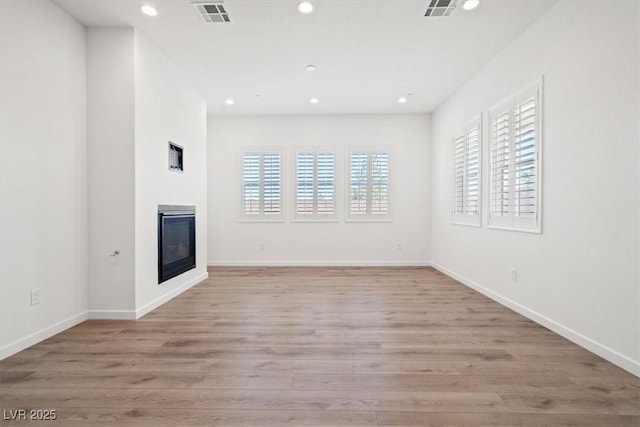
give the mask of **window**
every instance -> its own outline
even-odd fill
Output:
[[[260,149],[256,150],[245,150],[242,154],[242,211],[244,219],[257,220],[282,220],[282,206],[281,179],[282,175],[281,160],[281,151],[277,149]]]
[[[489,227],[532,232],[541,232],[540,210],[541,190],[541,134],[542,122],[541,83],[538,84],[516,96],[511,100],[495,108],[490,111],[490,210]]]
[[[480,173],[481,145],[481,120],[479,116],[454,135],[452,142],[453,174],[453,196],[452,223],[480,226],[481,182]]]
[[[390,216],[390,159],[389,150],[385,148],[374,147],[372,148],[352,148],[349,152],[349,189],[347,218],[351,220],[388,220]]]
[[[335,218],[335,206],[336,202],[335,187],[335,150],[324,148],[301,148],[295,151],[295,208],[294,217],[298,220],[329,220]]]

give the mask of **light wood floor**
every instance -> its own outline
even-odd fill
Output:
[[[211,268],[211,278],[137,321],[88,321],[1,362],[0,408],[4,410],[26,408],[57,409],[58,421],[33,421],[32,425],[99,426],[332,426],[534,426],[539,427],[562,426],[590,427],[640,426],[640,379],[622,370],[434,270],[422,268]]]

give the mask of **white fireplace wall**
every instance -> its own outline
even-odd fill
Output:
[[[90,28],[88,32],[89,68],[89,144],[90,280],[90,318],[138,318],[206,277],[207,233],[206,210],[206,101],[177,69],[141,34],[130,28]],[[197,267],[158,286],[157,209],[160,205],[196,205],[196,241]],[[168,141],[184,147],[184,173],[176,173],[168,169]],[[116,249],[120,255],[111,256]]]
[[[205,99],[174,65],[165,58],[150,41],[137,32],[135,38],[135,252],[136,265],[135,274],[135,298],[136,312],[139,316],[151,310],[174,295],[207,277],[207,206],[206,135],[207,113]],[[158,285],[157,260],[157,228],[156,217],[158,204],[171,205],[196,205],[196,268]],[[184,172],[169,171],[168,154],[169,141],[183,147]]]

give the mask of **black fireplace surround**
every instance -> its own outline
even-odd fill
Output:
[[[187,271],[196,267],[195,216],[195,206],[158,205],[158,285]]]

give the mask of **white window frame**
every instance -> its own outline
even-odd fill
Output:
[[[392,175],[393,169],[392,165],[393,157],[390,146],[380,145],[363,146],[355,145],[348,147],[347,151],[346,166],[346,189],[345,194],[346,200],[345,205],[346,209],[345,218],[345,222],[392,222],[392,216],[393,176]],[[387,153],[388,163],[387,209],[386,214],[372,214],[372,207],[373,203],[372,196],[371,161],[373,152],[383,152]],[[351,157],[354,152],[362,152],[367,154],[367,185],[366,214],[351,214]]]
[[[285,204],[284,200],[285,196],[284,192],[285,186],[285,165],[282,146],[266,146],[264,147],[243,147],[240,152],[240,166],[239,170],[240,182],[240,218],[239,222],[284,222],[284,217]],[[266,213],[264,207],[265,202],[264,193],[265,184],[264,181],[264,155],[267,153],[278,153],[280,160],[280,209],[278,213]],[[259,181],[259,214],[247,214],[245,211],[245,194],[244,171],[244,159],[246,153],[258,153],[260,158],[259,167],[260,176]]]
[[[542,153],[543,141],[543,81],[541,77],[536,83],[521,91],[515,95],[491,108],[488,115],[489,119],[489,199],[488,208],[489,228],[541,234],[542,230],[542,207],[543,157]],[[497,116],[508,114],[508,141],[509,153],[513,153],[515,149],[515,122],[516,108],[532,96],[535,100],[535,153],[534,157],[535,181],[533,188],[535,199],[534,209],[535,215],[527,217],[516,215],[514,206],[515,194],[515,156],[509,156],[508,200],[505,215],[494,215],[494,196],[496,192],[496,156],[497,144],[494,132],[494,121]]]
[[[482,201],[482,152],[483,146],[482,115],[477,115],[457,132],[453,136],[451,141],[452,151],[452,199],[451,220],[452,224],[480,227],[481,223]],[[476,158],[477,172],[476,210],[474,213],[470,207],[469,180],[469,167],[471,158],[470,141],[470,136],[474,131],[477,135],[477,160]],[[461,162],[460,166],[462,174],[460,178],[460,183],[457,182],[457,163]],[[461,208],[459,211],[457,201],[458,197],[457,192],[460,188]],[[460,153],[461,159],[456,155]],[[458,147],[460,143],[463,147]]]
[[[337,156],[335,147],[329,146],[301,146],[294,149],[292,165],[293,163],[293,186],[292,190],[293,198],[293,222],[337,222],[337,217],[338,203],[336,182],[337,178]],[[313,190],[313,212],[309,214],[302,214],[298,213],[298,154],[311,154],[313,157]],[[323,153],[331,153],[333,157],[333,213],[329,214],[322,214],[318,212],[319,193],[318,190],[318,155]]]

